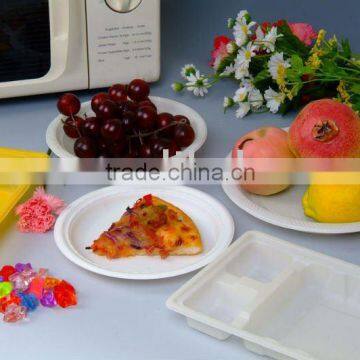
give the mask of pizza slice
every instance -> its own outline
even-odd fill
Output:
[[[90,249],[97,255],[113,259],[136,256],[155,256],[159,255],[163,258],[176,255],[196,255],[202,252],[203,248],[200,234],[196,226],[189,216],[181,210],[173,205],[161,199],[151,195],[146,195],[135,203],[133,207],[129,207],[119,221],[115,223],[96,240],[94,242]]]

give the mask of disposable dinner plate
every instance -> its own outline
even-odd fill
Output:
[[[234,233],[234,223],[232,217],[225,207],[212,197],[198,190],[186,187],[158,187],[154,186],[142,187],[113,186],[105,188],[88,194],[73,202],[61,215],[56,222],[54,234],[56,243],[61,252],[71,261],[83,268],[96,273],[111,277],[127,279],[144,280],[157,279],[177,276],[194,271],[208,264],[220,255],[232,241]],[[191,217],[200,231],[204,247],[203,253],[195,256],[175,256],[164,259],[157,257],[136,257],[124,259],[111,260],[101,257],[86,249],[105,230],[124,213],[127,207],[132,205],[140,198],[149,193],[173,204],[181,209]]]
[[[188,117],[195,132],[195,139],[192,145],[180,152],[179,151],[179,156],[184,157],[188,157],[190,153],[195,153],[200,149],[207,139],[207,128],[205,120],[201,116],[201,115],[191,108],[179,102],[161,97],[150,97],[151,101],[157,106],[159,112],[168,112],[175,115],[183,115]],[[57,157],[64,158],[76,158],[73,150],[74,140],[67,137],[63,130],[63,126],[61,120],[63,116],[59,115],[49,124],[46,134],[46,141],[48,146]],[[82,104],[80,115],[95,116],[91,108],[91,101]]]
[[[302,205],[302,199],[307,187],[297,185],[293,186],[281,193],[271,196],[260,196],[251,194],[244,190],[239,185],[233,184],[228,184],[224,182],[222,185],[224,191],[231,200],[243,210],[255,217],[263,221],[277,226],[302,232],[324,234],[343,234],[360,232],[360,222],[332,224],[328,223],[318,223],[305,216]],[[227,166],[230,166],[231,161],[226,161]],[[231,153],[227,158],[228,160],[231,156]],[[228,171],[231,169],[225,169]]]

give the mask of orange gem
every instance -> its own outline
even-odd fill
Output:
[[[6,297],[2,298],[0,301],[0,313],[5,313],[6,308],[10,305],[13,304],[20,305],[21,301],[21,299],[13,293],[12,293]]]
[[[46,289],[52,289],[59,284],[60,284],[61,281],[59,279],[51,277],[47,277],[45,278],[44,287]]]

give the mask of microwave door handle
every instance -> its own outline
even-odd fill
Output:
[[[50,13],[51,51],[51,69],[47,76],[53,80],[62,76],[66,70],[67,66],[70,41],[69,43],[71,5],[76,5],[77,0],[49,0],[50,8]]]

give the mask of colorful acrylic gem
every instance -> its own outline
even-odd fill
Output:
[[[16,269],[12,266],[8,265],[4,265],[0,271],[0,276],[4,279],[1,281],[8,281],[10,276],[15,273],[16,273]]]
[[[41,299],[43,292],[44,286],[44,282],[45,282],[44,278],[37,276],[39,277],[34,278],[30,284],[28,291],[28,293],[34,294],[37,298],[37,299]]]
[[[51,290],[44,290],[43,293],[42,298],[41,296],[40,302],[42,305],[42,306],[50,308],[55,307],[57,304],[54,294],[55,293]]]
[[[72,285],[63,280],[60,284],[56,285],[54,289],[54,294],[58,305],[64,308],[77,305],[77,299],[76,292]]]
[[[11,275],[9,279],[12,283],[14,287],[14,289],[20,292],[26,291],[28,288],[30,284],[30,281],[20,273],[16,273],[12,275]]]
[[[25,264],[19,263],[18,262],[15,266],[16,271],[18,272],[22,272],[26,270],[31,270],[32,268],[31,264],[29,263]]]
[[[26,308],[20,305],[14,304],[10,304],[6,309],[5,311],[3,320],[6,322],[10,323],[14,323],[18,321],[22,320],[26,318]]]
[[[13,291],[11,294],[4,298],[0,299],[0,313],[4,313],[8,306],[12,304],[20,305],[21,301],[21,300]]]
[[[35,295],[31,294],[29,294],[19,293],[18,296],[20,297],[21,301],[21,305],[26,308],[26,310],[30,312],[35,311],[39,304],[39,301]]]
[[[33,269],[30,263],[19,263],[14,266],[7,265],[2,267],[0,271],[0,313],[4,314],[3,321],[13,323],[25,319],[27,314],[36,310],[40,304],[46,308],[52,308],[58,305],[64,308],[76,305],[77,301],[76,291],[72,285],[65,281],[48,275],[48,269],[40,268],[37,272]]]
[[[45,279],[44,288],[47,289],[53,289],[56,285],[60,284],[61,280],[58,279],[53,277],[46,277]]]
[[[1,299],[7,296],[12,292],[13,288],[13,284],[10,282],[1,282],[0,285],[0,299]]]

